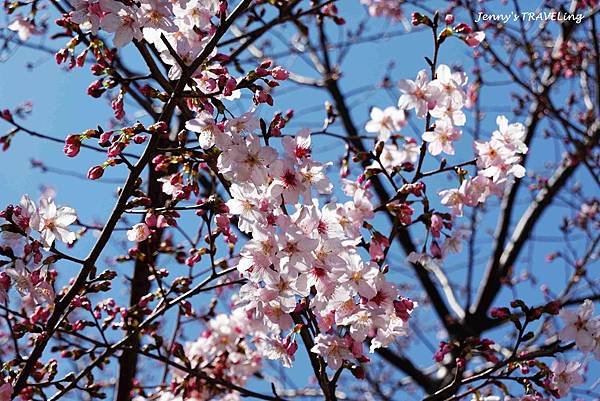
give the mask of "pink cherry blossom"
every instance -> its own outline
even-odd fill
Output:
[[[477,47],[485,38],[485,33],[481,31],[477,31],[469,34],[465,37],[465,40],[468,45],[472,47]]]
[[[185,127],[190,131],[198,133],[198,138],[199,144],[202,149],[207,149],[216,144],[216,137],[222,135],[223,131],[221,126],[215,122],[211,115],[207,113],[200,113],[197,117],[191,120],[187,121]]]
[[[114,33],[113,44],[118,48],[125,46],[133,40],[142,40],[141,24],[135,11],[131,8],[113,0],[101,0],[101,7],[106,10],[107,14],[101,19],[101,27],[108,32]]]
[[[9,401],[12,399],[13,389],[12,385],[9,383],[4,383],[0,385],[0,401]]]
[[[428,151],[435,156],[443,152],[450,155],[454,155],[454,151],[453,142],[461,138],[461,131],[453,127],[449,121],[443,119],[436,122],[434,130],[425,132],[422,136],[422,139],[428,143]]]
[[[18,36],[21,41],[26,41],[33,35],[40,33],[38,29],[31,20],[26,18],[21,15],[17,15],[15,19],[8,25],[8,29],[17,33]]]
[[[323,357],[330,368],[336,370],[340,368],[344,360],[349,360],[353,359],[352,354],[346,346],[344,340],[338,336],[325,334],[318,334],[314,340],[315,344],[311,351]]]
[[[581,372],[581,363],[574,361],[570,362],[554,361],[551,367],[552,374],[552,383],[555,387],[561,397],[566,396],[569,392],[570,388],[582,384],[584,381]]]
[[[68,227],[78,219],[74,209],[67,206],[57,207],[52,199],[42,198],[37,213],[32,216],[30,222],[30,227],[36,231],[40,232],[41,236],[42,242],[46,248],[50,248],[56,239],[67,244],[73,243],[77,237],[74,232],[69,231]]]
[[[402,127],[406,125],[406,119],[404,110],[393,107],[388,107],[383,110],[377,107],[372,107],[370,114],[370,121],[365,126],[365,131],[378,134],[378,140],[386,141],[389,138],[391,134],[398,132]]]
[[[148,226],[144,223],[138,223],[131,228],[127,233],[127,237],[129,241],[140,242],[144,241],[150,236],[151,232]]]
[[[402,93],[401,97],[399,98],[398,107],[402,110],[408,110],[415,109],[416,115],[421,118],[425,117],[429,109],[433,108],[435,102],[433,98],[437,93],[437,89],[434,94],[431,90],[436,89],[429,85],[429,78],[425,70],[421,70],[417,75],[415,81],[409,80],[403,80],[399,81],[398,85]]]
[[[564,326],[559,333],[560,340],[574,340],[578,348],[584,352],[591,352],[595,345],[594,336],[600,328],[600,319],[593,316],[594,310],[594,306],[590,299],[584,301],[576,312],[570,310],[566,308],[561,308],[559,315],[563,321]]]

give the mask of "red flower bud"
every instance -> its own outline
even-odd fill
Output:
[[[0,118],[1,118],[9,122],[12,122],[13,120],[12,114],[11,114],[10,110],[6,109],[4,109],[0,114]]]
[[[279,66],[276,66],[271,72],[272,77],[277,80],[286,80],[289,76],[289,72],[283,68]]]
[[[107,90],[102,86],[102,81],[98,80],[93,82],[88,86],[87,90],[87,94],[92,97],[97,98],[98,98]]]
[[[76,157],[80,150],[81,140],[81,136],[76,134],[72,134],[67,136],[65,140],[65,144],[63,148],[64,153],[69,157]]]
[[[454,27],[454,31],[457,33],[464,34],[469,34],[473,31],[472,30],[471,26],[465,23],[461,23]]]
[[[90,168],[87,175],[88,179],[95,180],[101,178],[104,172],[104,168],[101,166],[93,166],[95,167]]]

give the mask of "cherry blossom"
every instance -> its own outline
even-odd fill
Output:
[[[32,35],[39,34],[39,31],[32,21],[26,18],[21,15],[17,15],[13,22],[8,25],[8,29],[17,33],[18,36],[21,41],[27,41]]]
[[[115,46],[119,48],[124,46],[129,43],[134,39],[141,40],[142,38],[141,24],[135,11],[131,8],[111,0],[103,0],[102,7],[106,12],[101,21],[101,27],[108,32],[114,33],[113,42]]]
[[[344,273],[340,276],[340,280],[342,283],[346,283],[360,295],[368,299],[369,299],[375,296],[377,292],[375,284],[375,279],[378,275],[379,271],[376,265],[371,263],[364,264],[357,255],[350,255],[350,264],[344,267]]]
[[[0,385],[0,401],[10,401],[13,393],[13,388],[11,384],[9,383],[4,383]]]
[[[594,304],[589,300],[585,300],[576,312],[570,310],[565,308],[561,309],[559,314],[565,325],[559,333],[560,340],[574,340],[578,348],[585,352],[590,352],[594,349],[595,345],[594,337],[597,333],[600,327],[600,319],[593,316],[594,310]]]
[[[370,114],[370,121],[365,126],[365,131],[378,134],[378,139],[385,142],[390,136],[392,134],[399,131],[406,124],[406,120],[404,111],[395,107],[388,107],[383,110],[377,107],[372,107]]]
[[[457,140],[461,137],[461,131],[453,127],[451,123],[447,120],[443,119],[436,122],[434,130],[425,132],[422,136],[422,139],[428,143],[428,151],[434,156],[438,155],[443,152],[450,155],[454,155],[455,151],[454,152],[453,142]]]
[[[129,241],[141,242],[145,240],[150,236],[151,232],[149,227],[144,223],[139,223],[134,225],[131,230],[127,231],[127,237]]]
[[[562,397],[568,394],[570,388],[579,385],[583,383],[583,378],[581,375],[581,363],[575,361],[571,362],[558,361],[554,361],[551,367],[552,373],[552,382],[561,397]]]
[[[223,131],[221,127],[213,120],[212,116],[207,113],[201,113],[196,118],[186,122],[186,129],[199,134],[198,137],[200,148],[207,149],[211,147],[215,144],[215,137],[219,136]]]
[[[435,78],[431,83],[431,85],[437,88],[442,96],[442,100],[437,103],[436,107],[444,106],[446,107],[451,106],[457,109],[462,108],[465,102],[466,95],[462,88],[466,85],[468,80],[466,74],[458,71],[454,72],[445,64],[442,64],[437,67]]]
[[[13,266],[5,270],[6,275],[10,278],[15,288],[22,297],[23,305],[31,309],[37,304],[52,304],[54,301],[54,291],[50,285],[45,279],[42,272],[39,270],[29,271],[24,263],[21,259],[16,259]]]
[[[70,14],[72,20],[80,26],[82,30],[92,32],[93,34],[97,34],[100,27],[100,21],[108,11],[103,8],[103,1],[95,0],[73,0],[72,5],[74,9]]]
[[[401,20],[404,15],[399,3],[393,0],[361,0],[361,3],[367,6],[368,11],[371,16],[376,17],[388,17],[394,20]]]
[[[336,370],[340,368],[344,360],[352,360],[352,354],[346,345],[344,340],[336,335],[320,334],[314,338],[315,344],[311,351],[319,355],[323,356],[327,364],[331,369]]]
[[[294,355],[297,349],[297,343],[287,338],[283,340],[276,339],[264,338],[261,348],[266,358],[273,360],[279,360],[285,368],[290,368],[294,359]]]
[[[37,212],[31,216],[30,223],[31,228],[41,233],[42,242],[46,248],[50,248],[56,239],[67,244],[73,243],[77,238],[76,234],[67,228],[77,220],[77,216],[74,209],[67,206],[57,207],[52,199],[42,198]]]
[[[497,117],[496,122],[498,126],[498,129],[492,133],[492,139],[495,139],[504,144],[505,147],[516,152],[523,154],[527,153],[528,148],[523,141],[525,140],[525,127],[520,123],[514,123],[510,124],[505,116],[501,115]]]
[[[438,90],[434,86],[430,85],[430,80],[425,70],[419,71],[415,80],[402,80],[398,82],[398,86],[403,94],[399,97],[398,106],[401,110],[408,110],[415,109],[416,115],[420,118],[424,118],[429,110],[436,104],[435,98],[438,94]]]
[[[485,33],[481,31],[477,31],[469,34],[466,36],[465,41],[469,46],[473,47],[477,47],[485,38]]]

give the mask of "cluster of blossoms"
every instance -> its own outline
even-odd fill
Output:
[[[404,110],[392,106],[384,109],[373,107],[370,113],[370,121],[364,126],[367,132],[377,134],[377,139],[384,143],[381,153],[379,158],[383,168],[391,172],[395,169],[400,168],[407,170],[411,169],[417,160],[419,153],[419,149],[418,145],[414,139],[397,134],[407,123],[406,116]],[[377,164],[373,163],[372,168],[378,168]],[[392,143],[388,139],[393,139]]]
[[[461,187],[439,191],[441,203],[450,209],[450,214],[430,210],[421,169],[426,150],[431,156],[454,155],[472,95],[467,92],[467,75],[440,64],[431,77],[422,69],[414,80],[399,81],[401,94],[397,107],[373,108],[365,130],[378,135],[375,150],[364,157],[374,160],[356,180],[348,180],[349,172],[342,169],[343,191],[349,199],[338,203],[326,171],[332,165],[312,159],[310,130],[282,136],[286,118],[277,115],[268,130],[252,111],[235,118],[219,120],[214,115],[221,99],[236,99],[242,87],[254,91],[254,103],[274,104],[269,91],[252,84],[260,78],[272,89],[290,73],[266,60],[241,80],[232,77],[224,65],[228,58],[215,50],[205,57],[207,64],[192,75],[195,84],[187,87],[201,96],[184,101],[196,117],[186,122],[185,129],[198,135],[200,167],[221,181],[230,198],[202,216],[209,225],[213,217],[218,229],[208,232],[222,234],[232,257],[237,241],[234,224],[248,239],[228,262],[246,282],[233,298],[231,313],[213,316],[198,339],[183,346],[175,343],[171,353],[183,369],[172,368],[172,387],[160,390],[160,400],[233,401],[241,399],[233,387],[243,386],[262,369],[262,358],[277,360],[286,368],[293,365],[300,335],[314,358],[318,354],[334,372],[346,367],[360,378],[359,364],[370,362],[363,348],[367,344],[370,354],[406,334],[415,302],[401,295],[398,287],[387,280],[384,262],[391,241],[370,225],[377,211],[388,208],[404,227],[420,221],[426,226],[431,243],[430,254],[411,252],[407,261],[438,269],[432,259],[442,259],[451,252],[459,252],[469,232],[460,226],[451,233],[454,217],[462,216],[464,206],[476,207],[491,195],[499,195],[511,177],[522,178],[526,172],[519,160],[527,151],[524,126],[499,116],[490,140],[474,142],[476,173],[472,176],[457,167]],[[184,68],[198,58],[217,28],[212,19],[224,16],[228,3],[216,0],[122,2],[115,0],[73,0],[73,10],[63,19],[94,35],[101,29],[113,34],[113,43],[118,49],[135,40],[153,44],[161,61],[169,66],[168,79],[180,79]],[[10,246],[0,252],[12,260],[0,269],[0,302],[6,302],[12,285],[21,295],[27,310],[36,308],[31,321],[44,321],[53,305],[55,272],[40,267],[43,249],[52,251],[56,239],[70,245],[79,237],[68,229],[77,219],[74,209],[56,206],[51,199],[43,198],[38,206],[25,196],[19,206],[6,208],[0,215],[10,223],[1,233]],[[88,178],[99,179],[106,168],[117,164],[127,146],[146,142],[146,134],[168,136],[166,123],[160,122],[146,129],[140,124],[114,131],[89,130],[66,138],[64,152],[70,158],[78,155],[83,141],[95,137],[110,159],[89,171]],[[587,300],[576,313],[565,309],[559,312],[565,324],[558,339],[575,342],[577,348],[600,359],[600,317],[593,317],[593,304]],[[433,359],[442,364],[455,355],[458,368],[466,367],[467,353],[498,364],[497,348],[492,340],[472,337],[459,346],[444,341]],[[582,363],[556,360],[548,371],[543,388],[560,398],[582,382]],[[413,170],[418,159],[419,169],[413,182],[405,181],[392,200],[378,209],[372,204],[369,179],[383,170],[392,183],[396,173]],[[144,220],[127,231],[128,240],[140,243],[166,227],[176,226],[177,211],[165,210],[158,214],[151,208]],[[158,179],[173,205],[200,191],[187,168]],[[462,23],[452,27],[454,17],[449,14],[435,46],[453,34],[474,48],[485,36]],[[107,76],[91,84],[87,93],[96,98],[117,85],[110,75],[110,50],[105,65],[100,60],[91,68],[95,75]],[[403,20],[399,1],[361,0],[371,15]],[[426,123],[422,150],[415,139],[400,134],[411,110]],[[19,17],[9,26],[23,41],[38,32],[32,21]],[[581,210],[577,224],[594,224],[599,202],[595,201]],[[177,156],[158,154],[151,160],[157,172],[177,163]],[[112,102],[116,119],[124,119],[124,88]],[[193,250],[184,262],[191,267],[208,251],[213,258],[217,250]],[[168,95],[145,85],[139,92],[148,97],[165,102]],[[432,26],[437,33],[438,21],[415,13],[412,24]],[[423,199],[424,214],[415,219],[410,195]],[[0,400],[11,399],[13,386],[0,380]],[[544,401],[544,396],[534,392],[518,399]],[[324,8],[321,15],[336,15],[334,5]],[[63,63],[67,50],[63,49],[56,58]],[[135,206],[153,206],[149,198]],[[40,240],[31,238],[32,231],[40,232]],[[495,395],[475,399],[500,400]],[[150,400],[141,394],[135,401]],[[209,233],[207,243],[216,245]],[[77,58],[83,65],[86,54]],[[522,366],[522,372],[534,365]]]
[[[525,168],[520,164],[521,156],[529,150],[524,142],[525,136],[525,127],[519,123],[509,124],[507,119],[501,115],[497,118],[498,130],[493,132],[491,140],[482,142],[476,141],[474,145],[477,157],[478,173],[473,177],[464,178],[459,188],[441,191],[442,203],[450,208],[453,214],[462,216],[464,206],[475,206],[486,201],[487,197],[491,195],[501,195],[505,184],[511,176],[519,178],[525,176]]]
[[[213,17],[218,17],[227,11],[227,3],[214,0],[196,0],[185,2],[173,2],[165,0],[150,0],[128,5],[114,0],[77,0],[73,3],[75,10],[65,17],[65,23],[70,22],[78,25],[82,31],[96,34],[100,29],[113,34],[113,44],[119,49],[134,40],[142,40],[154,46],[159,53],[160,59],[169,67],[168,78],[174,80],[180,78],[183,66],[189,66],[200,54],[216,30],[216,25],[212,22]],[[239,97],[238,80],[229,75],[227,68],[219,63],[227,60],[227,56],[218,53],[216,47],[205,57],[215,62],[211,67],[197,72],[194,77],[198,89],[208,94],[214,94],[216,98],[234,99]],[[246,79],[248,87],[253,80],[262,79],[270,88],[279,85],[276,81],[287,79],[288,73],[279,66],[268,70],[268,66],[262,65],[253,72],[252,79]],[[99,97],[107,88],[116,85],[113,79],[95,81],[88,89],[89,95]],[[113,101],[116,119],[123,119],[123,89]],[[255,103],[273,103],[268,92],[256,89]],[[107,61],[100,60],[91,70],[99,76],[109,70]],[[144,95],[162,100],[164,94],[146,85],[142,90]],[[212,110],[213,105],[205,99],[190,101],[189,107],[194,108],[201,102],[200,109]],[[266,80],[265,76],[271,76],[274,80]],[[64,56],[56,60],[64,60]],[[59,54],[68,51],[64,49]]]
[[[454,143],[463,136],[459,127],[465,126],[466,118],[463,110],[467,100],[464,88],[467,83],[466,74],[459,72],[452,72],[448,66],[442,64],[435,70],[435,79],[430,80],[425,69],[419,72],[415,80],[403,80],[398,83],[402,93],[398,106],[401,110],[414,110],[417,117],[424,119],[436,119],[427,131],[423,133],[422,138],[427,144],[427,150],[433,157],[443,153],[449,155],[455,155]],[[519,123],[510,124],[504,116],[497,117],[498,129],[493,132],[490,141],[478,141],[474,143],[478,173],[473,177],[461,176],[462,182],[459,188],[440,191],[441,203],[451,209],[452,214],[462,217],[464,205],[475,206],[486,201],[487,197],[493,194],[501,194],[503,186],[510,176],[519,178],[524,176],[525,170],[520,164],[520,155],[525,154],[528,149],[525,143],[525,130],[523,125]],[[380,135],[384,135],[386,127],[394,125],[399,126],[397,116],[392,115],[390,110],[386,116],[379,117],[377,121],[385,121],[385,125],[380,123]],[[369,124],[371,129],[375,123],[373,119]]]
[[[372,108],[370,121],[365,126],[365,131],[377,134],[381,149],[379,159],[381,166],[391,174],[401,171],[412,171],[420,153],[416,140],[399,133],[406,124],[406,112],[412,109],[419,118],[433,121],[422,135],[428,153],[434,156],[455,154],[454,144],[463,136],[460,128],[466,124],[464,109],[468,103],[468,96],[465,90],[467,78],[464,73],[451,70],[446,64],[437,66],[434,79],[430,79],[425,70],[419,71],[415,80],[401,80],[398,85],[402,93],[398,102],[398,107]],[[434,212],[427,217],[426,224],[432,236],[431,255],[435,258],[442,259],[449,253],[461,252],[461,242],[468,237],[469,231],[459,226],[452,234],[444,234],[444,242],[439,246],[438,241],[444,229],[452,229],[453,216],[461,216],[464,205],[474,206],[485,201],[488,195],[498,193],[509,175],[522,177],[525,171],[518,163],[518,154],[527,152],[527,147],[522,143],[524,131],[522,124],[511,124],[501,115],[498,119],[499,129],[493,133],[490,142],[475,142],[476,160],[480,172],[472,179],[462,175],[462,186],[458,189],[445,190],[440,193],[442,203],[451,209],[453,214]],[[400,189],[404,200],[395,201],[388,205],[397,215],[404,226],[412,223],[414,211],[411,202],[405,199],[408,194],[423,197],[425,187],[423,181],[405,185]],[[427,254],[412,253],[408,258],[409,262],[427,265],[433,262]],[[374,162],[369,168],[378,168]]]
[[[435,79],[430,80],[425,70],[419,71],[415,80],[401,80],[398,85],[402,93],[397,106],[404,111],[414,109],[417,118],[425,118],[428,114],[436,120],[431,131],[426,131],[421,138],[428,143],[428,152],[435,156],[443,152],[450,155],[454,154],[453,143],[461,137],[461,132],[457,127],[465,126],[466,118],[462,110],[465,104],[466,95],[463,89],[467,82],[466,74],[459,72],[452,72],[448,66],[442,64],[436,70]]]
[[[406,125],[406,118],[405,111],[414,110],[418,118],[432,117],[436,119],[429,129],[422,135],[422,139],[428,143],[427,149],[431,155],[436,156],[442,153],[454,155],[454,143],[461,137],[462,133],[458,127],[464,126],[466,118],[462,110],[466,102],[466,94],[463,87],[467,84],[467,76],[461,72],[452,72],[447,65],[440,65],[436,70],[435,79],[430,80],[425,70],[419,71],[415,80],[401,80],[398,85],[402,93],[398,103],[398,107],[389,107],[383,110],[375,107],[371,111],[371,119],[364,128],[369,132],[377,133],[380,141],[386,141],[391,137],[396,140],[397,136],[391,135]],[[392,165],[398,165],[402,162],[415,162],[419,154],[419,149],[414,139],[406,137],[398,136],[405,142],[403,149],[399,149],[394,145],[385,144],[384,151],[394,156],[382,155],[382,161],[393,160]]]
[[[174,380],[173,391],[161,391],[161,400],[175,401],[179,400],[202,401],[206,400],[225,401],[236,401],[241,399],[238,393],[223,386],[214,385],[215,381],[219,383],[226,383],[238,386],[243,386],[249,378],[262,369],[262,356],[269,349],[263,351],[264,343],[259,340],[261,333],[253,322],[239,309],[229,315],[219,314],[208,321],[205,330],[198,339],[183,346],[176,345],[173,353],[175,357],[180,357],[180,363],[207,374],[212,379],[208,381],[201,376],[188,377],[185,372],[174,370]],[[249,335],[258,336],[254,346],[249,339]],[[134,401],[145,401],[146,397],[138,396]]]
[[[43,197],[37,205],[25,194],[17,206],[10,205],[0,213],[0,217],[9,223],[2,226],[2,245],[0,249],[0,255],[9,257],[11,261],[0,268],[0,304],[7,302],[10,288],[14,288],[21,297],[22,306],[28,310],[35,311],[31,318],[35,321],[43,321],[47,316],[48,310],[52,309],[54,300],[54,290],[52,286],[56,273],[43,266],[43,250],[50,250],[56,239],[70,245],[76,240],[76,234],[69,230],[69,226],[75,222],[77,218],[75,211],[69,207],[57,207],[52,199]],[[34,232],[39,234],[39,239],[34,238]]]
[[[343,203],[329,202],[321,206],[317,196],[332,194],[332,184],[324,173],[328,165],[311,159],[311,138],[307,129],[280,139],[281,153],[272,145],[281,138],[262,138],[254,133],[259,121],[250,112],[239,117],[219,124],[204,114],[187,123],[187,128],[198,133],[200,146],[207,150],[220,149],[217,164],[218,171],[232,183],[229,189],[232,199],[227,202],[228,216],[237,216],[239,230],[252,237],[241,249],[237,269],[248,282],[240,290],[234,306],[242,310],[253,320],[260,323],[270,335],[265,341],[270,344],[269,358],[278,358],[289,367],[295,348],[293,338],[297,332],[295,324],[306,314],[317,321],[318,331],[312,351],[324,357],[330,367],[337,370],[345,361],[366,361],[362,348],[363,341],[369,337],[372,350],[387,345],[397,337],[406,333],[406,323],[415,305],[408,299],[399,297],[397,288],[385,280],[384,271],[376,262],[363,259],[356,248],[361,241],[363,224],[375,214],[365,181],[350,183],[345,187],[353,199]]]
[[[161,34],[165,35],[169,44],[185,60],[190,60],[197,56],[202,49],[202,40],[206,39],[213,28],[210,19],[220,11],[218,1],[208,0],[185,2],[173,2],[157,0],[145,1],[129,5],[112,0],[77,0],[73,2],[74,11],[71,12],[71,19],[84,30],[95,34],[101,29],[114,34],[113,41],[114,45],[119,48],[126,45],[135,39],[139,40],[143,39],[150,43],[155,44],[161,53],[161,58],[167,63],[176,64],[165,43],[161,39]]]
[[[390,18],[397,21],[401,20],[404,16],[401,6],[401,2],[396,0],[360,0],[361,4],[365,5],[370,15],[374,17],[385,17]]]

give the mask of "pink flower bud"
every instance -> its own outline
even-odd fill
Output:
[[[91,168],[90,168],[87,174],[88,179],[95,180],[101,178],[104,172],[104,168],[101,166],[95,166]]]
[[[145,218],[145,220],[144,220],[147,226],[152,227],[156,227],[156,223],[157,219],[156,215],[149,213],[148,213]]]
[[[105,66],[101,64],[93,64],[90,68],[91,71],[93,75],[98,76],[103,75],[105,72],[106,66]]]
[[[472,30],[471,26],[465,23],[459,23],[454,29],[454,30],[456,33],[465,34],[469,34],[473,31]]]
[[[268,59],[264,61],[259,65],[259,68],[265,69],[269,68],[272,64],[272,60]]]
[[[86,58],[87,54],[87,49],[86,49],[77,56],[75,60],[78,67],[83,67],[83,66],[85,63]]]
[[[510,315],[510,311],[508,308],[502,307],[504,308],[492,308],[490,312],[490,316],[494,318],[500,319],[504,319],[508,317]]]
[[[121,120],[125,117],[124,104],[123,94],[121,91],[118,96],[111,102],[111,106],[114,112],[114,115],[117,120]]]
[[[97,98],[98,98],[107,90],[102,86],[102,81],[98,80],[93,82],[88,86],[87,90],[87,94],[92,97]]]
[[[99,140],[98,141],[99,145],[103,146],[104,145],[108,146],[110,142],[111,137],[113,133],[112,131],[106,131],[108,132],[103,132],[100,136]]]
[[[156,221],[156,227],[159,228],[165,228],[169,226],[170,225],[168,220],[167,219],[164,215],[158,215]]]
[[[431,244],[430,249],[431,254],[434,258],[441,259],[443,256],[441,249],[438,243],[434,240]]]
[[[443,227],[443,220],[442,218],[439,214],[435,213],[431,216],[431,224],[430,231],[433,237],[438,238],[440,237],[441,230]]]
[[[255,72],[259,77],[264,77],[269,75],[269,73],[267,69],[259,67],[259,68],[256,69]]]
[[[286,80],[289,76],[289,72],[283,68],[279,66],[276,66],[271,72],[272,77],[277,80]]]
[[[465,41],[470,47],[475,47],[479,45],[485,38],[485,34],[483,31],[479,31],[470,34],[466,36]]]
[[[125,144],[121,142],[115,142],[108,148],[107,152],[107,156],[112,158],[118,156],[122,151],[125,147]]]
[[[76,157],[80,150],[81,140],[81,136],[76,134],[72,134],[67,136],[65,140],[65,144],[63,148],[63,152],[69,157]]]
[[[4,289],[5,291],[9,289],[10,288],[11,280],[7,273],[3,272],[0,272],[0,287]]]
[[[68,53],[67,49],[60,49],[55,55],[55,59],[56,63],[60,65],[66,61]]]
[[[0,118],[4,119],[5,121],[12,122],[13,120],[12,114],[9,109],[4,109],[0,114]]]

